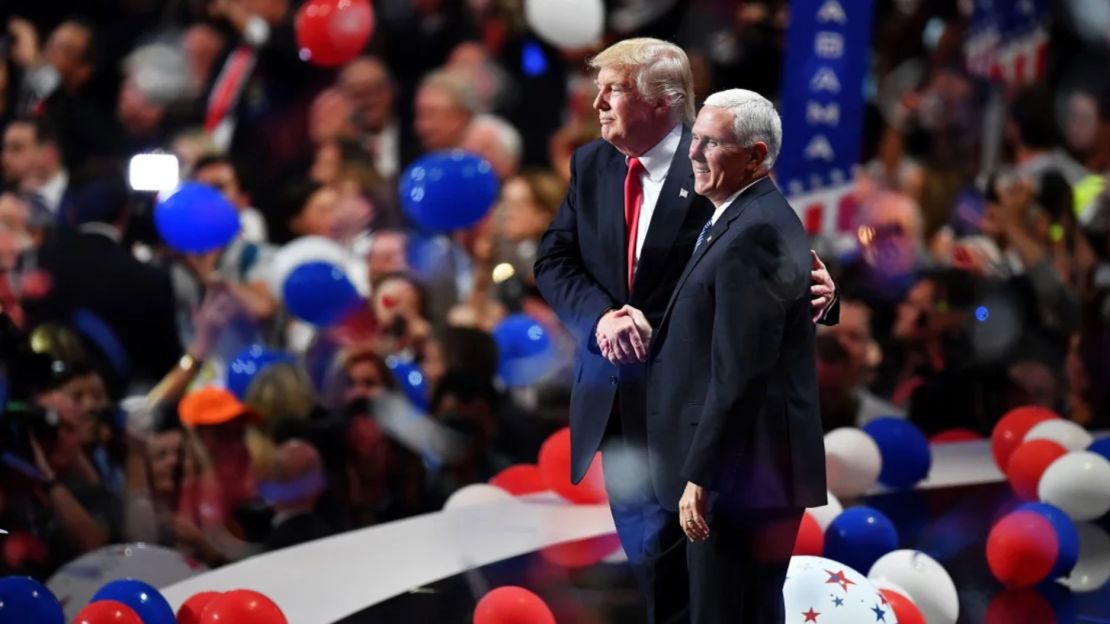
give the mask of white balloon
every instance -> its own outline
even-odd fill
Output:
[[[1071,573],[1059,581],[1075,593],[1086,593],[1100,590],[1110,578],[1110,536],[1098,525],[1087,523],[1075,523],[1079,536],[1079,555],[1078,560]]]
[[[1041,501],[1055,505],[1063,510],[1068,516],[1077,521],[1088,521],[1096,519],[1110,511],[1110,462],[1099,454],[1088,451],[1075,451],[1066,454],[1054,461],[1044,472],[1038,486],[1038,495]]]
[[[177,551],[160,546],[141,543],[132,543],[107,546],[88,553],[64,565],[45,583],[62,605],[68,622],[72,620],[102,586],[113,580],[129,578],[143,581],[157,588],[163,588],[206,571],[207,567],[189,559]]]
[[[860,429],[846,427],[833,430],[825,436],[825,446],[828,489],[839,497],[848,498],[858,497],[874,487],[881,471],[881,455],[877,445],[873,438]]]
[[[599,40],[603,32],[605,19],[603,0],[525,0],[524,9],[527,23],[536,34],[549,43],[559,48],[580,48],[592,46]]]
[[[823,506],[808,508],[807,511],[811,514],[823,531],[825,531],[829,525],[843,510],[843,506],[837,498],[831,491],[827,493],[828,502]]]
[[[783,589],[785,612],[785,624],[803,624],[808,621],[823,624],[856,624],[879,621],[896,624],[897,620],[892,609],[871,582],[856,570],[832,560],[814,556],[795,556],[791,559]]]
[[[1081,426],[1071,421],[1060,418],[1040,422],[1030,429],[1023,438],[1023,442],[1038,439],[1045,439],[1054,441],[1065,447],[1069,451],[1085,450],[1093,441],[1093,436]]]
[[[268,277],[268,283],[274,296],[280,299],[282,295],[284,282],[288,276],[296,267],[307,262],[316,261],[328,262],[341,268],[345,268],[351,255],[343,246],[328,238],[320,236],[302,236],[285,245],[275,253]]]
[[[955,585],[951,577],[942,565],[927,554],[916,550],[902,549],[888,553],[875,562],[868,574],[868,578],[877,582],[890,582],[905,589],[905,595],[919,608],[929,624],[955,624],[959,615],[959,600]]]
[[[453,493],[444,504],[443,510],[449,510],[482,505],[513,499],[511,494],[499,487],[482,483],[476,483],[461,488]]]

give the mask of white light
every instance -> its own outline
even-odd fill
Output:
[[[129,182],[132,189],[138,191],[166,191],[176,188],[179,182],[180,170],[177,157],[171,154],[152,153],[150,154],[138,154],[132,157],[129,164]]]

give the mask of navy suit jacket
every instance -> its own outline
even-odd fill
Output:
[[[769,178],[764,178],[745,190],[723,213],[711,230],[706,242],[697,248],[678,281],[652,340],[647,392],[648,428],[652,483],[660,504],[674,511],[687,481],[706,486],[738,508],[801,508],[826,503],[824,448],[818,400],[814,335],[809,293],[811,264],[808,239],[799,218]]]
[[[641,252],[630,293],[627,284],[626,229],[623,212],[626,157],[602,139],[577,149],[572,159],[569,190],[559,211],[541,241],[534,269],[538,289],[579,343],[570,415],[573,482],[581,481],[601,443],[618,393],[624,434],[645,430],[646,367],[642,365],[615,367],[600,355],[594,334],[597,321],[608,310],[628,304],[640,309],[654,328],[658,326],[675,285],[691,253],[702,226],[712,214],[713,204],[694,193],[692,168],[688,156],[691,132],[683,127],[682,137],[663,184]]]

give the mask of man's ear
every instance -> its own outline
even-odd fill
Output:
[[[762,169],[769,150],[766,144],[762,141],[758,141],[749,148],[751,151],[752,160],[750,164],[750,169],[753,175]]]

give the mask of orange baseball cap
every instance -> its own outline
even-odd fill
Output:
[[[228,422],[239,416],[253,418],[254,413],[248,406],[239,401],[235,395],[226,389],[214,386],[209,386],[193,392],[185,396],[180,403],[178,409],[181,422],[186,425],[195,426],[216,425]]]

